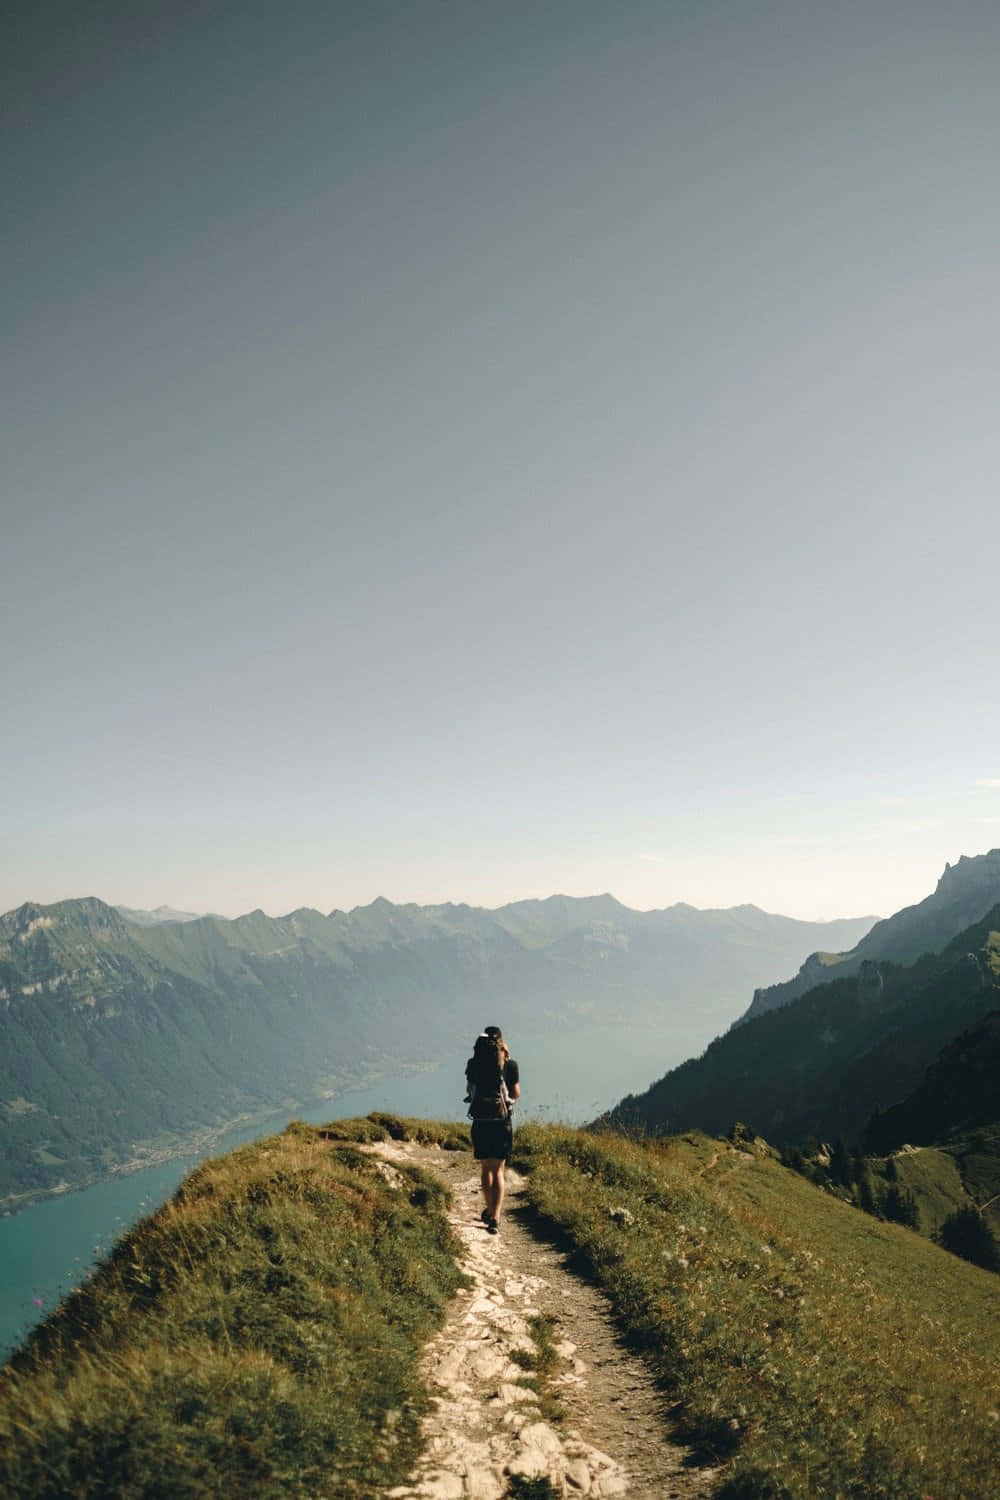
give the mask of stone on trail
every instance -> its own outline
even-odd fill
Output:
[[[524,1386],[503,1382],[499,1387],[496,1398],[501,1404],[506,1405],[523,1402],[533,1402],[537,1399],[534,1392]]]
[[[627,1495],[629,1486],[621,1474],[607,1474],[597,1479],[596,1483],[592,1490],[592,1494],[599,1496],[603,1500],[607,1497],[614,1497]]]
[[[465,1483],[468,1500],[503,1500],[507,1487],[503,1480],[491,1470],[486,1469],[477,1471],[466,1476]]]
[[[418,1486],[416,1493],[424,1500],[463,1500],[466,1492],[464,1481],[460,1476],[445,1472],[438,1472],[423,1479]]]
[[[635,1500],[663,1500],[666,1495],[702,1500],[713,1477],[709,1471],[684,1470],[684,1452],[668,1441],[661,1399],[650,1374],[621,1345],[602,1297],[569,1272],[559,1251],[535,1241],[515,1219],[503,1238],[487,1236],[478,1217],[478,1177],[467,1158],[432,1152],[413,1143],[385,1142],[367,1148],[378,1158],[419,1163],[447,1183],[454,1195],[448,1222],[463,1246],[462,1267],[471,1284],[456,1295],[448,1321],[426,1347],[421,1370],[432,1404],[422,1423],[423,1451],[407,1484],[381,1492],[381,1500],[505,1500],[509,1478],[547,1479],[560,1500],[613,1500],[629,1494]],[[554,1427],[544,1420],[538,1394],[525,1384],[524,1355],[537,1352],[529,1320],[540,1312],[561,1332],[573,1332],[553,1343],[559,1366],[547,1379],[548,1390],[557,1391],[568,1416],[564,1426]],[[524,1181],[509,1171],[508,1190],[515,1199]]]
[[[549,1425],[543,1422],[534,1422],[525,1426],[519,1434],[519,1440],[524,1446],[536,1448],[550,1456],[557,1457],[563,1452],[563,1446],[558,1436]]]
[[[470,1356],[467,1362],[471,1371],[479,1380],[488,1381],[504,1373],[510,1378],[509,1371],[510,1363],[504,1354],[494,1349],[484,1348],[478,1350]]]
[[[506,1467],[506,1472],[510,1475],[520,1475],[526,1477],[548,1476],[550,1472],[550,1463],[549,1456],[541,1450],[536,1448],[527,1448],[510,1460]]]
[[[572,1492],[587,1497],[591,1491],[591,1478],[590,1471],[586,1463],[581,1459],[572,1459],[566,1466],[565,1479]]]

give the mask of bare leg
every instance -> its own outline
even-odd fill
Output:
[[[504,1175],[505,1163],[503,1159],[486,1159],[481,1162],[481,1182],[486,1212],[494,1219],[499,1221],[505,1192],[505,1182]]]
[[[494,1219],[499,1222],[505,1194],[505,1161],[501,1159],[497,1162],[494,1177],[494,1204],[492,1211]]]

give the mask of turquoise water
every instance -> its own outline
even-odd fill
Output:
[[[124,1230],[163,1203],[204,1156],[192,1155],[122,1176],[41,1203],[0,1222],[0,1359],[69,1291],[75,1287]],[[295,1112],[295,1117],[317,1122],[381,1109],[427,1117],[442,1113],[443,1081],[428,1073],[392,1080]],[[210,1155],[219,1155],[248,1140],[284,1129],[291,1116],[286,1112],[253,1126],[227,1132],[212,1148]],[[446,1114],[458,1114],[452,1098]]]
[[[6,1354],[65,1294],[82,1281],[88,1270],[130,1224],[159,1207],[202,1157],[193,1155],[112,1179],[37,1205],[0,1222],[0,1357]],[[577,1123],[592,1118],[627,1093],[641,1090],[681,1058],[660,1060],[665,1039],[651,1033],[601,1027],[582,1033],[525,1039],[513,1049],[521,1068],[523,1095],[517,1116]],[[448,1066],[381,1082],[295,1112],[295,1117],[317,1122],[382,1110],[424,1118],[461,1119],[465,1053]],[[287,1112],[252,1127],[234,1130],[212,1147],[211,1155],[219,1155],[243,1142],[283,1129],[291,1116]]]

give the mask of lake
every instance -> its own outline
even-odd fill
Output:
[[[190,1155],[48,1200],[0,1222],[0,1357],[4,1357],[65,1293],[75,1287],[124,1230],[165,1201],[202,1157]],[[661,1032],[618,1026],[569,1030],[555,1035],[522,1036],[513,1050],[521,1068],[523,1096],[515,1117],[577,1124],[593,1118],[628,1093],[639,1092],[688,1054],[668,1056],[669,1039]],[[471,1049],[471,1045],[446,1066],[400,1078],[391,1078],[296,1111],[294,1116],[315,1123],[381,1110],[424,1118],[463,1119],[463,1069]],[[286,1111],[269,1121],[229,1132],[211,1150],[217,1156],[244,1142],[283,1129],[291,1115]]]

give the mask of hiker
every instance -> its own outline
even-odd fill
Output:
[[[481,1217],[490,1235],[498,1233],[505,1188],[504,1171],[512,1150],[512,1103],[520,1097],[519,1067],[511,1057],[499,1027],[491,1024],[476,1038],[473,1054],[466,1066],[466,1080],[474,1155],[481,1165],[481,1184],[485,1205]]]

